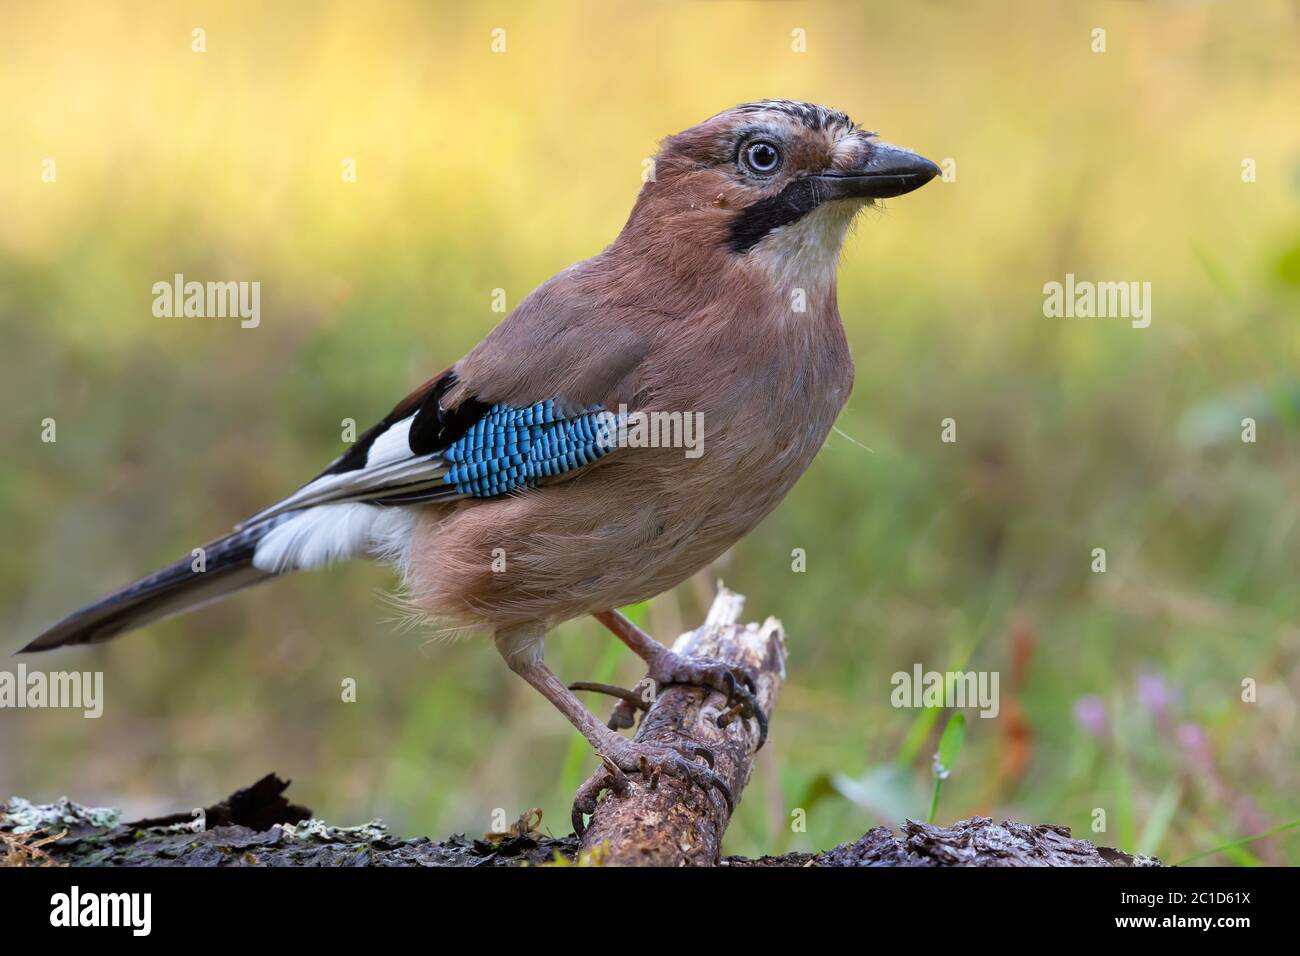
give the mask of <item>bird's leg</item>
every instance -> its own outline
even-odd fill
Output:
[[[677,653],[656,640],[616,610],[596,613],[592,615],[648,664],[647,678],[652,682],[651,694],[628,697],[621,694],[609,723],[609,727],[629,726],[639,698],[641,705],[647,707],[661,687],[671,684],[684,684],[704,687],[722,693],[727,698],[727,707],[718,718],[718,727],[724,727],[738,716],[755,719],[759,727],[758,747],[762,748],[767,736],[767,719],[756,698],[757,687],[753,677],[745,669],[712,659],[689,657]],[[601,690],[596,685],[579,685],[580,689]]]
[[[607,788],[619,793],[627,791],[627,773],[639,773],[647,786],[655,787],[661,774],[689,780],[706,792],[716,788],[724,798],[729,812],[734,807],[729,787],[713,770],[713,754],[705,748],[690,744],[680,750],[666,745],[630,740],[602,724],[542,661],[541,638],[545,631],[506,629],[497,632],[496,644],[507,665],[551,702],[589,742],[601,758],[604,768],[583,785],[575,799],[573,815],[575,831],[583,832],[582,814],[594,812],[599,793]],[[701,757],[708,766],[696,763],[694,757]]]
[[[592,682],[574,682],[569,685],[569,689],[602,693],[619,698],[606,725],[614,731],[634,726],[637,712],[648,710],[658,690],[658,683],[648,674],[637,686],[630,690]],[[644,660],[649,661],[653,655],[669,650],[617,611],[597,612],[593,616],[608,628]]]

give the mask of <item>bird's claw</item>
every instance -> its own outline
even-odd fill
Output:
[[[588,691],[601,693],[618,698],[607,724],[610,729],[615,731],[635,726],[637,712],[649,710],[650,700],[640,684],[635,688],[627,689],[613,685],[594,682],[581,681],[568,684],[571,691]]]
[[[639,709],[645,709],[645,705],[640,703],[632,703],[623,698],[616,703],[607,722],[609,729],[616,731],[633,727],[636,722],[636,716]]]
[[[634,688],[629,689],[607,684],[583,681],[570,683],[569,690],[598,692],[619,698],[606,725],[611,729],[617,730],[634,727],[637,711],[648,711],[659,688],[674,684],[697,686],[716,691],[726,696],[726,706],[715,722],[723,730],[738,717],[757,720],[759,737],[755,750],[761,749],[768,736],[768,720],[757,698],[757,685],[752,675],[742,667],[707,658],[688,657],[666,649],[649,663],[648,676]]]
[[[767,718],[757,699],[757,685],[753,677],[745,668],[706,658],[687,657],[670,650],[666,650],[651,663],[648,676],[660,687],[671,684],[684,684],[704,687],[722,693],[726,698],[726,707],[717,719],[717,726],[724,729],[737,717],[756,720],[760,732],[756,750],[764,745],[768,732]]]
[[[613,757],[601,755],[602,765],[578,790],[574,800],[571,817],[575,833],[581,837],[585,831],[584,815],[589,816],[595,812],[600,795],[607,789],[619,798],[629,791],[628,774],[637,774],[648,789],[656,790],[663,775],[689,781],[707,794],[716,789],[722,796],[729,814],[735,810],[730,787],[714,770],[715,760],[712,750],[690,742],[678,748],[665,745],[628,742],[627,747]],[[696,757],[702,759],[707,766],[694,762]]]

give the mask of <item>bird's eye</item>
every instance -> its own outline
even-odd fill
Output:
[[[741,157],[742,165],[749,171],[762,175],[769,175],[775,172],[780,164],[780,153],[774,145],[765,141],[756,141],[748,144],[741,150]]]

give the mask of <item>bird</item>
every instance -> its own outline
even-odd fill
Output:
[[[645,661],[650,687],[689,683],[716,690],[767,734],[752,675],[717,661],[679,656],[617,610],[666,592],[715,560],[773,511],[814,459],[851,394],[854,366],[837,304],[837,272],[845,236],[861,209],[922,187],[940,172],[935,163],[864,129],[839,110],[795,100],[767,99],[734,106],[662,141],[622,231],[603,251],[545,280],[465,356],[415,389],[312,480],[203,548],[66,616],[22,648],[26,652],[98,642],[292,572],[322,568],[346,558],[368,558],[390,563],[399,575],[401,600],[416,612],[453,628],[488,632],[506,665],[550,701],[589,742],[610,773],[675,776],[732,801],[704,748],[681,750],[624,736],[636,710],[621,702],[606,724],[544,662],[544,639],[561,622],[592,615]],[[693,448],[637,440],[633,426],[656,417],[700,423]],[[590,780],[575,802],[575,829],[602,787]]]

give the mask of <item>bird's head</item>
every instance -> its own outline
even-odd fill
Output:
[[[696,253],[725,253],[731,260],[793,277],[814,268],[833,273],[845,233],[855,214],[866,205],[915,190],[932,179],[940,170],[933,162],[905,149],[880,141],[874,133],[861,129],[844,113],[814,104],[784,100],[765,100],[734,107],[665,140],[655,160],[652,179],[646,183],[625,232],[640,232],[653,241],[693,247]]]

